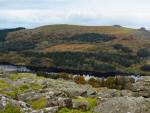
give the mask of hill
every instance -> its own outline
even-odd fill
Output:
[[[146,74],[150,72],[149,68],[150,64],[149,60],[150,58],[150,32],[144,28],[136,29],[128,28],[116,25],[112,26],[89,26],[67,25],[50,25],[46,26],[42,26],[37,28],[31,29],[25,29],[7,33],[3,39],[0,44],[1,47],[0,62],[5,62],[20,65],[34,66],[41,67],[52,67],[72,69],[93,71],[108,72],[112,72],[117,71],[126,72],[141,73]]]

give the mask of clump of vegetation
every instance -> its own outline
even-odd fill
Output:
[[[147,64],[141,67],[142,72],[143,71],[147,71],[150,72],[150,65]]]
[[[86,84],[86,81],[84,77],[82,76],[76,76],[75,75],[74,80],[77,84]]]
[[[137,53],[138,56],[143,58],[148,57],[150,56],[150,53],[148,49],[146,48],[142,48],[138,50]]]
[[[38,72],[37,75],[38,76],[49,78],[53,79],[57,79],[61,78],[66,80],[70,80],[73,79],[73,76],[69,74],[65,73],[62,73],[52,74],[40,72]]]
[[[91,43],[94,42],[95,43],[96,42],[100,42],[105,41],[103,42],[109,41],[115,39],[115,37],[107,35],[92,33],[86,33],[88,34],[75,35],[71,37],[66,39],[67,41],[76,42],[86,42],[87,44],[87,42]]]
[[[100,80],[96,80],[98,79],[92,77],[92,79],[91,77],[88,81],[88,84],[92,85],[94,87],[100,87]]]
[[[128,47],[126,47],[120,44],[116,44],[112,46],[114,47],[114,48],[118,50],[120,50],[126,53],[131,53],[132,51],[133,50]]]
[[[89,81],[85,81],[83,82],[91,85],[94,87],[107,87],[113,89],[119,89],[120,90],[125,89],[131,85],[131,84],[135,82],[136,81],[132,78],[123,76],[117,76],[115,77],[110,77],[103,79],[105,78],[99,79],[93,78],[93,77],[88,80]],[[82,82],[80,83],[79,80],[74,82],[77,82],[75,83],[81,84],[82,84]],[[83,77],[82,79],[84,80]]]
[[[128,88],[130,84],[136,82],[131,78],[126,77],[124,76],[118,76],[114,77],[108,77],[104,82],[104,86],[110,88],[122,90],[127,88],[127,86]]]
[[[43,87],[39,84],[35,83],[31,83],[30,86],[32,89],[32,90],[36,90],[34,91],[41,89]]]
[[[11,32],[18,31],[19,30],[26,29],[24,28],[18,27],[20,28],[8,29],[4,29],[0,30],[0,42],[6,41],[5,40],[5,39],[8,33]]]
[[[35,77],[33,73],[13,73],[10,75],[10,79],[14,81],[16,81],[20,79],[28,77],[28,78],[32,78]]]
[[[41,59],[49,58],[53,61],[52,62],[53,67],[58,67],[63,69],[64,67],[68,69],[86,70],[87,70],[87,68],[93,71],[100,70],[98,71],[107,72],[112,72],[116,71],[116,65],[119,66],[130,67],[131,65],[139,63],[140,61],[139,57],[135,56],[136,55],[126,54],[119,54],[103,52],[98,51],[100,52],[58,52],[42,53],[38,53],[24,52],[25,56],[29,57],[32,56],[34,60],[33,59],[33,63],[31,60],[31,65],[37,67],[35,66],[39,66],[40,68],[41,63]],[[95,62],[98,61],[102,62],[104,63]],[[114,65],[115,63],[115,67]]]
[[[58,113],[93,113],[91,111],[87,111],[77,110],[73,109],[63,108],[59,110]]]
[[[9,88],[10,85],[4,80],[2,79],[0,79],[0,90],[3,89]]]
[[[59,77],[66,80],[70,80],[73,79],[73,76],[69,74],[65,73],[61,73],[60,72]]]
[[[37,100],[33,100],[28,102],[30,105],[31,103],[32,108],[35,109],[40,109],[45,108],[46,104],[46,98],[44,97],[42,97]]]
[[[24,113],[19,109],[21,108],[8,104],[7,104],[4,110],[0,110],[0,113]]]
[[[18,96],[19,92],[17,88],[15,88],[11,91],[6,93],[6,95],[11,97],[16,100],[18,100]]]
[[[83,102],[88,102],[90,106],[90,109],[94,108],[97,104],[97,99],[95,98],[78,98],[73,100],[76,100],[74,101]]]
[[[21,85],[18,89],[20,92],[24,92],[30,88],[29,85],[25,84]]]
[[[118,89],[120,90],[125,89],[131,85],[131,83],[134,83],[135,82],[133,78],[128,77],[124,76],[119,76],[111,77],[111,76],[107,78],[102,78],[100,79],[91,77],[89,80],[87,80],[83,77],[85,76],[77,76],[73,77],[73,75],[67,74],[62,74],[62,77],[61,74],[40,74],[42,73],[38,74],[38,76],[43,76],[48,78],[55,79],[62,78],[66,80],[73,80],[75,83],[80,84],[89,84],[93,86],[94,87],[106,87],[114,89]]]
[[[23,93],[30,88],[29,85],[25,84],[22,85],[18,87],[12,88],[12,91],[6,93],[7,96],[10,96],[14,99],[18,100],[18,95],[22,93]]]

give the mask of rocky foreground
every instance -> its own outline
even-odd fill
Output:
[[[150,113],[150,77],[146,76],[147,77],[141,77],[141,79],[132,84],[128,90],[120,90],[104,88],[94,88],[90,85],[84,84],[86,85],[77,84],[71,80],[55,79],[57,80],[41,77],[36,76],[36,74],[26,73],[14,73],[6,76],[0,75],[0,113]]]

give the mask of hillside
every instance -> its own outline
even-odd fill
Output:
[[[116,26],[89,26],[67,25],[49,25],[47,26],[43,26],[33,29],[25,29],[17,31],[7,33],[7,34],[0,42],[0,52],[1,50],[0,58],[0,62],[5,62],[20,65],[34,66],[41,67],[52,67],[72,69],[93,71],[108,72],[112,72],[117,71],[126,72],[141,73],[146,74],[150,72],[150,61],[149,63],[150,55],[150,32],[144,28],[138,29],[133,29],[115,25]]]

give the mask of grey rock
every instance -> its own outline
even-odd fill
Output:
[[[89,102],[85,101],[79,101],[73,100],[72,105],[73,103],[72,108],[75,109],[79,109],[85,111],[89,110],[90,109],[90,105]]]
[[[58,109],[58,106],[54,107],[50,107],[43,109],[38,110],[34,110],[31,112],[29,113],[57,113]]]
[[[141,79],[133,84],[131,88],[131,91],[133,91],[135,96],[142,96],[148,98],[150,97],[150,76],[146,76],[144,77],[143,75],[142,79]]]
[[[106,101],[99,104],[94,110],[94,112],[99,113],[150,113],[150,98],[146,98],[148,99],[141,97],[116,97],[112,98]]]
[[[14,100],[1,95],[0,96],[0,108],[3,109],[4,109],[7,104],[9,104],[13,106],[17,106],[21,108],[22,111],[31,110],[32,110],[32,109],[29,104],[25,103],[26,102]]]
[[[72,99],[68,98],[63,98],[59,97],[58,99],[58,103],[59,107],[64,107],[71,108],[72,106]]]
[[[48,107],[52,107],[56,106],[63,107],[71,108],[72,106],[72,99],[68,98],[56,97],[52,97],[54,98],[47,98],[47,102],[46,106]]]
[[[21,94],[18,95],[18,99],[23,101],[30,100],[35,100],[41,97],[42,95],[39,93],[32,91],[30,92],[28,92]]]

